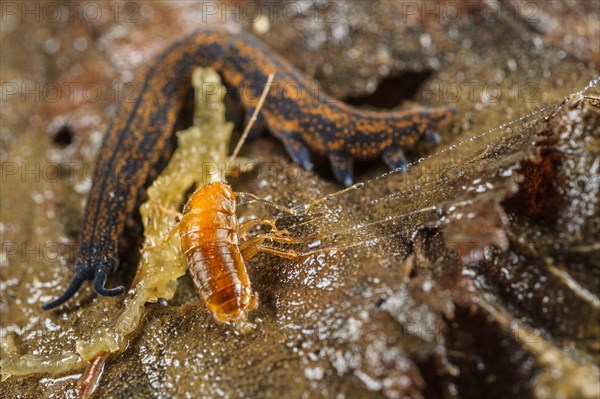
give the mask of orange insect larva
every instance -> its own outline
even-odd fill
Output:
[[[239,226],[236,216],[236,205],[234,193],[228,185],[221,182],[205,184],[195,191],[184,208],[184,214],[180,222],[179,230],[181,238],[181,245],[188,267],[189,272],[198,291],[209,309],[217,320],[223,322],[243,320],[248,312],[257,305],[257,295],[253,292],[248,274],[238,242],[238,230]]]
[[[288,259],[297,259],[315,252],[299,253],[289,249],[282,249],[264,245],[265,241],[287,244],[296,244],[305,242],[306,238],[289,237],[286,231],[279,230],[272,219],[253,219],[241,224],[236,219],[236,197],[229,185],[221,181],[202,185],[192,195],[186,204],[179,223],[171,232],[165,241],[175,232],[179,232],[181,239],[181,247],[191,276],[197,291],[215,318],[221,322],[232,322],[243,321],[249,312],[256,307],[258,296],[252,289],[245,262],[261,252]],[[301,208],[289,209],[259,198],[249,193],[239,194],[250,200],[265,203],[274,208],[295,215],[301,215],[310,207],[348,190],[359,188],[362,184],[357,184],[351,187],[329,195]],[[270,75],[257,106],[228,163],[226,170],[236,156],[260,110],[274,76]],[[253,226],[264,225],[271,227],[271,231],[248,238],[245,233]],[[243,242],[239,243],[239,232],[243,238]]]
[[[194,192],[186,204],[178,226],[173,232],[178,231],[181,238],[181,247],[191,276],[197,291],[215,318],[221,322],[230,322],[243,321],[249,312],[256,307],[258,295],[253,292],[245,262],[261,252],[292,260],[323,252],[320,250],[302,253],[289,249],[276,248],[269,245],[264,245],[265,241],[287,244],[305,243],[308,238],[290,237],[286,231],[278,229],[273,220],[267,219],[253,219],[241,224],[236,219],[236,197],[229,185],[223,182],[215,182],[203,185]],[[310,207],[315,205],[341,193],[361,188],[363,183],[358,183],[350,187],[324,197],[307,205],[302,209],[290,209],[277,205],[248,193],[239,194],[253,201],[258,201],[285,212],[296,215],[301,215]],[[248,238],[246,233],[250,227],[258,225],[270,226],[271,231]],[[241,244],[238,236],[239,232],[243,238]]]

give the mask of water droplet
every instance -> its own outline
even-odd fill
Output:
[[[312,242],[307,245],[310,249],[317,247],[322,244],[321,240],[316,240]]]
[[[307,211],[308,205],[306,204],[301,204],[292,208],[292,212],[293,211],[297,213],[303,213]]]

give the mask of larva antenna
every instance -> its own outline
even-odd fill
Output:
[[[257,119],[258,114],[263,106],[270,88],[273,82],[274,74],[270,74],[268,78],[260,98],[254,111],[246,127],[237,143],[235,148],[226,165],[225,171],[229,170],[230,166],[237,156],[249,133],[253,125]]]
[[[250,193],[240,192],[235,193],[236,197],[248,199],[241,204],[250,204],[256,202],[263,203],[273,208],[295,216],[303,216],[310,209],[337,196],[347,192],[360,189],[364,187],[364,183],[360,182],[349,187],[324,196],[323,197],[308,203],[298,205],[291,208],[279,205],[256,196]]]
[[[348,187],[332,193],[326,195],[318,199],[305,204],[301,204],[296,206],[291,209],[298,214],[304,214],[308,210],[320,204],[330,200],[335,197],[346,193],[350,191],[361,189],[365,186],[363,182],[358,182]]]

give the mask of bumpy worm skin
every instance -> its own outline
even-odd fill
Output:
[[[44,311],[55,308],[72,297],[85,280],[93,280],[95,291],[101,295],[110,296],[123,294],[125,287],[105,288],[106,279],[118,263],[118,243],[127,221],[135,211],[141,193],[146,187],[152,172],[163,158],[188,89],[193,68],[199,66],[212,67],[222,74],[225,81],[237,91],[247,115],[251,115],[269,75],[275,73],[275,81],[261,113],[258,128],[263,124],[282,142],[293,161],[308,169],[312,169],[309,150],[328,157],[336,178],[346,185],[352,184],[352,164],[354,160],[366,160],[381,157],[391,169],[406,168],[403,150],[409,148],[420,138],[437,140],[436,128],[457,113],[453,108],[422,109],[399,112],[374,112],[357,109],[319,92],[315,83],[307,79],[295,68],[256,39],[245,33],[234,33],[222,30],[201,30],[174,43],[160,54],[153,63],[137,72],[136,80],[138,91],[136,100],[123,102],[108,129],[97,160],[98,170],[87,201],[73,280],[68,288],[59,298],[43,306]]]

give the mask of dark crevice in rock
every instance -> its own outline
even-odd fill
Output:
[[[65,147],[72,144],[75,132],[74,133],[73,127],[68,124],[65,124],[60,127],[54,132],[51,132],[51,138],[53,143],[61,147]]]
[[[345,98],[344,101],[349,104],[355,106],[370,106],[378,108],[389,109],[395,108],[407,100],[412,100],[419,91],[422,86],[431,76],[434,71],[428,70],[421,71],[407,71],[398,75],[390,76],[382,80],[374,91],[370,94],[359,96],[350,96]]]

